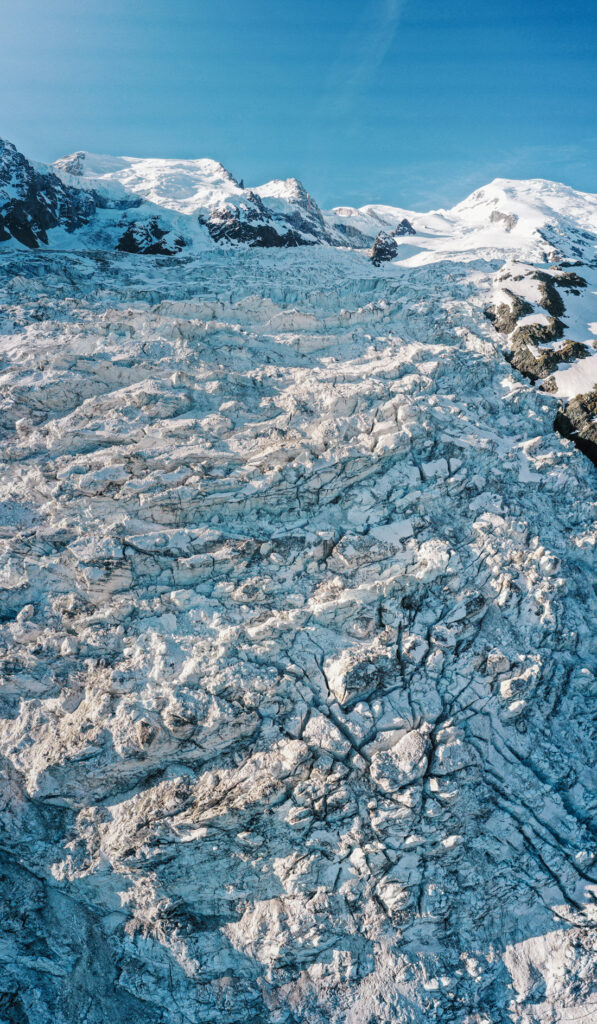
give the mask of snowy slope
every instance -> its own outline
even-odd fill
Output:
[[[597,196],[577,192],[566,186],[542,180],[523,181],[496,179],[449,210],[441,210],[423,213],[390,206],[372,205],[359,208],[339,207],[325,213],[326,220],[336,228],[340,225],[356,229],[372,241],[380,230],[391,232],[404,217],[417,229],[417,239],[406,237],[401,240],[403,258],[413,257],[413,262],[424,262],[456,253],[495,251],[505,252],[514,251],[520,256],[539,258],[545,253],[547,240],[552,250],[559,238],[572,244],[581,229],[597,234]]]
[[[280,246],[333,241],[316,204],[296,179],[272,183],[253,190],[246,189],[220,164],[210,159],[178,160],[103,156],[80,152],[55,162],[54,169],[67,185],[94,189],[111,197],[132,193],[166,210],[172,210],[205,223],[216,241],[224,240],[245,241],[254,244]]]
[[[212,208],[232,197],[241,195],[243,190],[228,171],[220,164],[211,159],[184,160],[150,159],[127,157],[115,157],[79,152],[54,162],[53,169],[67,184],[103,189],[112,194],[131,192],[156,205],[188,215],[200,213],[209,214]]]
[[[597,473],[590,459],[597,405],[594,381],[597,303],[595,198],[546,182],[494,182],[451,210],[424,214],[385,206],[325,214],[295,178],[245,191],[211,161],[174,162],[74,157],[58,176],[7,151],[0,183],[0,214],[8,230],[37,229],[37,249],[12,234],[0,247],[0,1021],[10,1024],[560,1024],[594,1019],[597,852],[595,841],[595,734],[590,712],[597,686],[595,566]],[[381,229],[396,245],[396,256],[375,267],[360,238],[337,228],[352,221],[370,245]],[[253,232],[247,245],[213,241],[220,229]],[[149,250],[180,237],[186,245],[170,257]],[[262,248],[266,228],[289,245]],[[140,254],[118,248],[129,231]],[[417,235],[392,234],[406,217]]]

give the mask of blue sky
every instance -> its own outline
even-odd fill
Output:
[[[77,149],[140,156],[209,156],[221,161],[248,185],[291,175],[299,177],[322,205],[385,202],[416,208],[450,205],[495,176],[553,178],[587,191],[597,191],[597,4],[583,0],[339,0],[101,0],[13,0],[2,13],[3,57],[0,73],[0,133],[32,157],[48,161]]]

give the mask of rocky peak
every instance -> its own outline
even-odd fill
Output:
[[[252,247],[271,248],[295,247],[306,243],[302,235],[293,225],[290,218],[276,215],[267,207],[260,196],[256,191],[247,190],[239,197],[234,197],[214,208],[208,217],[201,219],[207,228],[212,239],[217,242],[246,243]]]
[[[269,211],[274,221],[279,225],[283,233],[291,232],[297,239],[297,244],[312,244],[316,242],[327,244],[337,244],[338,240],[330,230],[316,201],[297,178],[290,178],[283,180],[274,180],[255,189]]]
[[[67,186],[49,169],[38,169],[23,156],[12,143],[0,139],[0,242],[14,238],[17,242],[30,248],[36,248],[41,244],[48,244],[48,230],[62,225],[68,233],[89,222],[96,210],[97,204],[93,194]]]
[[[85,164],[86,154],[83,150],[76,153],[56,161],[54,165],[57,169],[76,177],[82,177],[85,173]]]
[[[8,188],[17,189],[22,188],[24,183],[31,172],[32,168],[21,153],[19,153],[14,145],[8,141],[0,139],[0,182],[3,192]]]
[[[378,266],[383,262],[392,261],[398,254],[398,246],[393,236],[385,232],[380,231],[376,238],[372,249],[371,260],[374,266]]]
[[[403,218],[400,222],[395,229],[393,233],[395,236],[416,235],[416,231],[412,224],[407,218]]]

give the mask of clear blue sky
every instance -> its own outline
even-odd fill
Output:
[[[8,0],[3,11],[0,80],[0,135],[11,140],[29,156],[48,161],[77,149],[140,156],[209,156],[221,161],[249,186],[275,177],[298,176],[322,205],[379,201],[418,208],[452,204],[495,176],[553,178],[587,191],[597,191],[597,5],[594,0],[321,0],[33,0]]]

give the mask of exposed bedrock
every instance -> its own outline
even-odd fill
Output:
[[[398,245],[393,236],[385,232],[379,232],[373,244],[371,255],[371,261],[374,266],[379,266],[384,262],[390,261],[396,258],[398,254]]]
[[[0,139],[0,243],[12,238],[28,248],[38,248],[39,244],[48,242],[47,231],[60,224],[69,234],[90,221],[97,209],[97,200],[94,194],[66,186],[51,172],[40,172],[10,143]]]
[[[508,335],[505,357],[517,370],[547,393],[558,395],[558,384],[554,374],[596,355],[594,349],[585,343],[563,338],[568,326],[559,318],[566,315],[566,307],[558,288],[573,296],[579,296],[587,286],[587,281],[573,270],[555,266],[552,273],[527,268],[523,273],[503,268],[496,278],[496,288],[506,300],[485,308],[485,315],[499,332]],[[597,466],[597,439],[595,393],[596,388],[562,400],[554,421],[554,430],[571,441]],[[526,290],[536,284],[536,302],[540,309],[546,311],[551,316],[534,316],[534,305],[511,289],[522,285]],[[581,363],[578,386],[582,387],[582,367]],[[511,280],[512,288],[505,286]]]
[[[591,392],[578,395],[566,404],[565,408],[559,410],[554,423],[555,429],[563,436],[572,440],[576,446],[590,458],[597,467],[597,388],[593,388]]]

